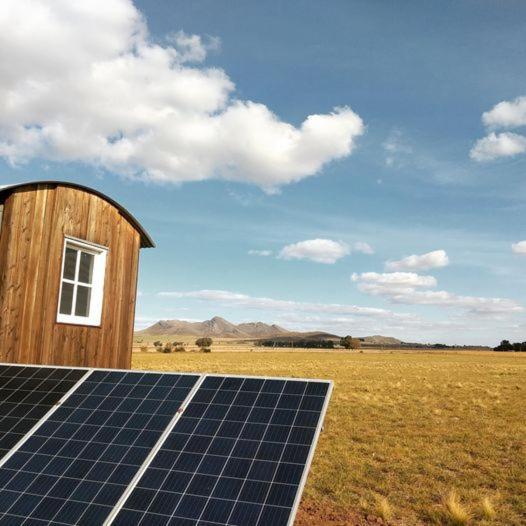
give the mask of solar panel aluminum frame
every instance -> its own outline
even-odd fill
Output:
[[[36,367],[56,369],[82,370],[86,370],[88,373],[83,376],[57,401],[55,405],[48,410],[41,418],[11,449],[0,461],[0,468],[4,465],[47,420],[54,412],[58,410],[61,406],[93,372],[93,371],[88,368],[82,368],[62,366],[43,366],[31,364],[18,364],[0,363],[0,366],[10,366],[23,368],[28,367]]]

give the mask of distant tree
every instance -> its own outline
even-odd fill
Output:
[[[361,344],[360,340],[349,335],[346,336],[340,339],[340,345],[346,349],[351,349],[355,350],[360,349]]]
[[[154,347],[162,347],[163,345],[163,343],[162,342],[158,340],[158,341],[153,342]]]
[[[494,350],[500,352],[508,352],[513,351],[513,347],[510,342],[509,340],[502,340],[499,346],[495,347]]]
[[[203,338],[199,338],[195,341],[195,345],[204,351],[204,349],[208,349],[212,346],[213,342],[212,338],[208,337],[201,337]]]
[[[351,349],[352,347],[352,343],[353,339],[352,336],[348,335],[340,339],[340,345],[346,349]]]
[[[351,347],[350,348],[354,350],[356,350],[360,349],[361,345],[361,344],[360,340],[355,338],[351,338],[351,344],[350,342]]]

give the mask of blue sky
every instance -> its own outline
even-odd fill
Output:
[[[141,252],[137,327],[143,327],[160,318],[204,319],[218,314],[236,322],[262,320],[294,329],[322,330],[359,336],[382,333],[408,341],[493,344],[503,338],[526,339],[525,311],[526,215],[526,85],[524,24],[526,7],[523,2],[347,2],[156,1],[98,0],[77,10],[72,5],[50,8],[35,0],[29,12],[7,0],[0,43],[6,52],[0,62],[0,93],[4,93],[0,122],[0,183],[49,178],[78,181],[106,192],[134,213],[155,239],[158,248]]]

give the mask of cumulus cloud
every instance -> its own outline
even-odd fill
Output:
[[[336,241],[328,239],[314,239],[303,241],[285,246],[279,253],[279,258],[288,260],[295,259],[307,259],[316,262],[326,264],[333,264],[350,253],[350,247],[346,244],[340,241]]]
[[[266,257],[271,256],[273,252],[270,250],[260,250],[252,249],[254,250],[249,250],[248,253],[249,255]]]
[[[283,185],[317,174],[327,162],[350,155],[364,128],[361,118],[348,107],[338,107],[329,113],[309,115],[298,127],[283,121],[262,103],[236,99],[234,83],[223,70],[201,65],[209,48],[217,45],[217,41],[204,41],[200,36],[175,33],[164,46],[150,39],[145,20],[130,0],[94,0],[87,2],[28,0],[4,0],[0,5],[0,46],[3,52],[0,67],[0,156],[15,164],[38,158],[56,161],[80,161],[127,176],[162,183],[175,183],[215,178],[252,183],[271,193]]]
[[[510,132],[505,132],[497,134],[493,132],[483,138],[478,140],[470,151],[470,157],[477,161],[488,161],[496,159],[500,157],[507,157],[512,156],[526,152],[526,136]]]
[[[437,250],[420,255],[411,255],[399,260],[386,262],[385,267],[387,271],[410,271],[414,270],[418,271],[423,270],[428,270],[434,268],[446,267],[449,263],[449,259],[446,252],[443,250]]]
[[[480,162],[489,161],[502,157],[509,157],[524,153],[526,152],[526,136],[521,134],[510,132],[496,133],[493,131],[483,138],[478,140],[469,152],[472,159]],[[510,129],[526,126],[526,97],[522,96],[510,101],[503,101],[494,106],[490,111],[482,113],[482,121],[488,130],[494,130],[501,128]]]
[[[482,118],[484,125],[490,128],[514,128],[526,125],[526,96],[518,97],[512,101],[503,101],[494,106],[490,111],[483,113]]]
[[[512,245],[512,251],[517,254],[525,254],[526,256],[526,240],[515,243],[513,244]]]
[[[352,280],[358,284],[359,290],[368,294],[387,298],[390,302],[404,304],[455,307],[467,310],[471,314],[481,315],[496,314],[510,314],[524,311],[522,306],[510,299],[467,296],[458,295],[446,291],[424,290],[418,289],[428,289],[437,286],[436,278],[429,276],[423,276],[413,273],[393,273],[379,274],[372,271],[360,274],[352,274]]]

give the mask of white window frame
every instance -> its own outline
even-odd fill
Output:
[[[58,302],[57,309],[57,322],[61,323],[90,326],[100,326],[101,322],[104,291],[105,274],[108,249],[109,248],[65,235],[63,249]],[[94,255],[89,313],[87,317],[74,315],[74,311],[76,304],[77,288],[79,284],[83,286],[88,286],[88,285],[78,281],[80,257],[77,258],[74,280],[64,278],[64,270],[66,257],[66,249],[68,247]],[[72,303],[72,314],[60,314],[60,308],[62,293],[63,282],[74,284],[74,291]]]

